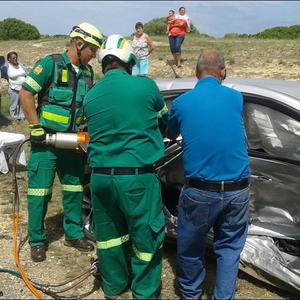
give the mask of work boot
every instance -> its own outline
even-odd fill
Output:
[[[85,252],[93,251],[94,250],[94,246],[84,238],[83,239],[69,240],[65,240],[64,245],[69,247],[73,247],[80,251]]]
[[[46,258],[46,246],[44,245],[40,245],[42,246],[32,247],[31,248],[31,257],[32,261],[37,262],[41,262],[45,260]]]

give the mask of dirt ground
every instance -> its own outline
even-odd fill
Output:
[[[283,79],[300,81],[300,40],[289,40],[285,41],[267,40],[262,41],[243,39],[226,40],[222,39],[202,39],[191,37],[187,37],[184,43],[183,52],[183,68],[174,70],[182,77],[194,77],[194,71],[197,58],[201,49],[208,48],[216,48],[222,51],[225,55],[228,73],[228,77],[266,78]],[[83,254],[71,248],[65,247],[63,243],[61,194],[58,182],[56,181],[52,200],[49,205],[46,221],[46,226],[49,232],[49,248],[47,252],[47,261],[40,263],[31,263],[28,243],[25,243],[20,254],[20,260],[29,278],[39,282],[48,283],[57,283],[70,279],[89,268],[91,259],[96,257],[95,253]],[[13,258],[12,225],[12,172],[0,175],[0,269],[17,270]],[[19,60],[30,69],[36,60],[47,54],[63,51],[67,41],[63,39],[56,40],[16,41],[0,42],[0,55],[4,55],[8,52],[14,50],[19,53]],[[298,296],[293,295],[257,280],[240,271],[238,280],[236,296],[237,299],[290,299]],[[153,37],[156,48],[150,60],[150,78],[174,78],[174,74],[168,63],[171,58],[166,37]],[[164,249],[163,272],[162,278],[163,286],[161,299],[180,299],[175,278],[175,264],[176,250],[174,245],[165,244]],[[0,299],[25,299],[34,298],[21,279],[8,273],[0,273]],[[12,124],[7,117],[7,84],[2,82],[0,86],[2,93],[2,109],[0,117],[0,131],[22,133],[28,136],[27,122]],[[103,298],[100,281],[95,276],[91,276],[80,285],[71,290],[61,294],[65,296],[77,296],[94,289],[87,299],[99,299]],[[22,237],[26,236],[27,225],[26,196],[27,184],[26,171],[24,167],[18,166],[17,170],[21,207],[21,219]],[[210,255],[207,259],[207,273],[202,300],[211,298],[214,280],[215,262]],[[97,77],[101,76],[99,66],[95,60],[92,63]],[[131,296],[128,291],[121,297],[128,300]],[[25,145],[24,147],[28,158],[29,145]],[[46,299],[51,297],[42,294]],[[10,170],[12,168],[10,159]]]

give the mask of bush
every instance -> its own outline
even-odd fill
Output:
[[[262,32],[256,34],[255,37],[263,39],[293,39],[300,38],[300,25],[295,25],[291,26],[280,26],[267,29]]]
[[[156,18],[144,24],[144,30],[147,34],[155,36],[156,35],[166,35],[167,19],[166,17],[162,17],[160,18]],[[200,34],[197,28],[191,23],[191,32],[189,33],[193,34],[200,35]],[[208,34],[203,36],[207,36],[208,38]]]
[[[1,21],[0,22],[0,40],[31,40],[38,39],[40,38],[40,34],[37,28],[34,26],[23,21],[13,18],[8,18]]]

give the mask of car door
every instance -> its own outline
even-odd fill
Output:
[[[294,239],[300,240],[300,112],[274,99],[265,98],[258,95],[244,94],[244,120],[247,138],[251,172],[250,223],[249,234],[264,235],[272,237]]]

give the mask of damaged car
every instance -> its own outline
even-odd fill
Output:
[[[245,246],[241,254],[240,269],[254,277],[281,288],[298,293],[300,292],[300,83],[291,81],[258,79],[227,79],[223,84],[241,92],[244,100],[244,119],[251,173],[249,212],[249,225],[248,234]],[[163,202],[166,219],[166,229],[167,241],[176,240],[177,230],[177,207],[180,191],[185,181],[182,163],[182,145],[180,136],[175,142],[165,138],[165,154],[163,158],[155,167],[161,181]],[[179,78],[172,80],[160,80],[156,81],[169,109],[174,98],[195,87],[196,80]],[[84,188],[85,193],[83,207],[84,223],[87,233],[91,235],[92,221],[92,211],[90,201],[89,183]],[[209,240],[212,244],[213,233],[210,233]]]

